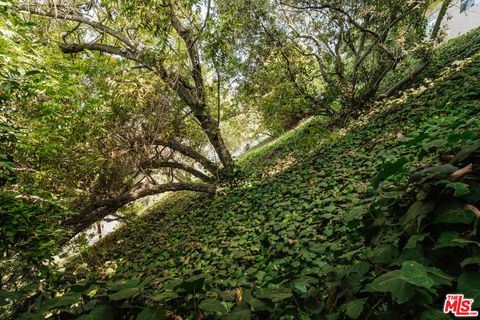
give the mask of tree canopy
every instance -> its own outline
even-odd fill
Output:
[[[4,110],[17,118],[14,123],[29,141],[16,149],[21,169],[31,173],[22,175],[22,179],[41,181],[45,190],[55,190],[78,215],[62,222],[77,232],[136,199],[165,191],[190,190],[213,193],[212,183],[233,172],[234,163],[221,131],[221,118],[228,122],[243,113],[261,115],[260,126],[276,134],[294,126],[303,118],[313,115],[333,116],[357,111],[373,99],[394,93],[388,86],[390,73],[407,57],[413,62],[417,56],[422,69],[429,54],[425,48],[428,42],[435,42],[439,32],[435,30],[429,40],[423,40],[427,1],[400,2],[382,1],[293,2],[261,1],[254,5],[249,2],[175,1],[126,2],[122,1],[58,2],[15,1],[2,6],[5,23],[5,47],[8,51],[4,100],[10,106]],[[382,86],[386,92],[377,94]]]

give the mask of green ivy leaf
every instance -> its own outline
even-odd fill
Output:
[[[155,295],[151,298],[154,301],[167,301],[178,298],[179,296],[177,293],[173,292],[162,292],[162,293]]]
[[[131,288],[136,288],[140,287],[141,281],[140,279],[130,279],[128,280],[122,280],[116,281],[108,285],[109,288],[114,291],[120,291],[124,289]]]
[[[110,300],[114,301],[128,299],[138,296],[140,293],[140,292],[139,288],[135,287],[131,288],[128,288],[121,290],[118,292],[111,294],[108,295],[110,299]]]
[[[450,162],[451,163],[453,164],[462,161],[467,158],[474,152],[478,149],[480,148],[480,139],[479,139],[466,146],[460,150]]]
[[[76,319],[78,320],[104,320],[115,319],[118,312],[118,311],[115,307],[102,304],[99,304],[94,307],[88,314],[81,315],[81,316]]]
[[[423,147],[423,148],[426,152],[430,152],[430,149],[438,149],[443,147],[447,144],[447,140],[443,139],[437,139],[424,144]]]
[[[366,298],[364,299],[359,299],[353,300],[343,305],[345,309],[345,314],[351,319],[356,319],[360,316],[363,311],[365,303],[366,303],[367,299]]]
[[[480,243],[473,241],[460,238],[460,236],[458,232],[452,231],[444,231],[446,232],[442,232],[437,242],[433,248],[435,250],[448,247],[458,247],[463,248],[468,245],[471,244],[475,244],[479,247]]]
[[[231,312],[223,317],[222,318],[222,319],[229,320],[250,320],[251,318],[251,311],[249,306],[244,305],[240,305]]]
[[[461,274],[459,278],[457,287],[459,292],[465,295],[465,297],[470,299],[474,299],[473,307],[480,308],[480,273],[478,272],[469,271]]]
[[[408,163],[408,159],[404,158],[401,158],[392,163],[387,163],[383,165],[382,169],[375,177],[372,181],[372,184],[374,188],[378,188],[379,183],[383,181],[389,177],[395,174],[397,174],[403,171],[403,168],[406,163]]]
[[[139,320],[159,320],[166,319],[166,313],[165,309],[161,308],[156,308],[146,307],[139,313],[136,319]]]
[[[435,283],[433,279],[428,276],[427,269],[421,264],[414,261],[404,261],[401,267],[401,277],[406,281],[416,286],[423,287],[428,289],[432,287]]]
[[[471,212],[464,209],[464,205],[456,200],[452,200],[441,204],[436,208],[434,212],[434,216],[432,220],[433,223],[448,223],[471,224],[475,219],[475,215]]]
[[[397,303],[402,304],[408,301],[415,295],[415,291],[414,286],[406,281],[401,277],[400,270],[395,270],[384,274],[374,279],[371,283],[366,285],[364,292],[389,292]]]
[[[209,312],[225,314],[227,311],[226,307],[219,301],[215,299],[207,299],[205,300],[204,300],[200,303],[199,308],[205,311]]]
[[[391,244],[381,244],[373,251],[368,255],[369,260],[373,263],[389,263],[396,259],[399,255],[399,251],[397,247]]]
[[[315,283],[318,281],[315,278],[311,277],[303,277],[293,280],[291,285],[292,287],[292,289],[301,294],[303,294],[307,293],[308,289],[308,285],[313,284],[311,283]]]
[[[253,308],[256,311],[264,311],[269,309],[268,305],[264,302],[259,299],[255,298],[251,298],[249,302],[249,303]]]
[[[70,293],[63,296],[51,298],[52,299],[48,299],[41,305],[40,310],[43,311],[47,311],[52,309],[61,307],[70,306],[81,301],[81,294],[79,293]]]
[[[469,194],[470,192],[468,185],[464,183],[460,182],[451,182],[447,184],[447,187],[453,189],[454,191],[454,196],[456,197],[460,197]]]
[[[477,264],[480,265],[480,256],[473,256],[475,257],[470,257],[463,260],[460,264],[461,267],[463,268],[467,265]]]
[[[201,291],[205,282],[205,276],[203,275],[196,275],[198,276],[194,276],[189,279],[182,282],[177,288],[185,290],[188,293],[198,292],[200,289]]]
[[[274,301],[278,301],[286,299],[292,297],[292,293],[291,292],[284,289],[263,289],[260,293],[256,295],[256,297],[262,299],[266,299]]]
[[[452,173],[459,169],[458,168],[450,164],[443,164],[445,165],[441,165],[427,168],[422,170],[415,173],[411,176],[412,180],[417,181],[423,179],[431,178],[437,176],[447,176]]]
[[[415,228],[417,231],[420,227],[421,221],[433,210],[436,204],[434,201],[429,201],[423,200],[425,201],[417,201],[412,205],[410,207],[406,213],[401,220],[402,224],[408,228],[406,229]]]
[[[422,242],[428,234],[423,233],[425,234],[421,234],[413,235],[411,236],[408,241],[404,247],[404,249],[412,249],[416,248],[418,242]]]

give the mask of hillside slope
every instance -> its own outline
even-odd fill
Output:
[[[320,119],[312,119],[268,145],[255,150],[240,160],[236,179],[225,185],[214,198],[188,193],[176,194],[150,208],[151,212],[108,236],[90,250],[84,257],[93,278],[104,277],[105,270],[114,279],[149,278],[144,291],[122,298],[155,308],[162,305],[184,318],[214,318],[227,313],[231,319],[270,318],[334,319],[338,318],[387,319],[443,319],[442,309],[445,293],[457,291],[477,300],[475,306],[480,306],[480,246],[474,208],[480,206],[479,170],[480,122],[480,30],[450,42],[436,53],[435,60],[418,81],[398,97],[378,103],[362,116],[343,128],[327,128]],[[473,171],[464,176],[457,170],[465,167],[473,162]]]

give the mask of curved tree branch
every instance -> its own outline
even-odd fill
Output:
[[[77,234],[87,228],[95,222],[107,216],[116,212],[116,211],[129,203],[148,196],[171,191],[178,191],[187,190],[214,194],[216,189],[211,185],[203,183],[175,182],[170,183],[155,185],[128,191],[122,195],[116,198],[100,200],[92,203],[83,209],[79,211],[79,214],[73,216],[62,223],[63,226],[72,230]]]
[[[354,19],[349,13],[337,6],[330,4],[306,5],[300,6],[288,3],[281,1],[280,4],[285,6],[299,10],[312,10],[319,11],[325,9],[342,14],[347,18],[347,21],[356,27],[361,31],[369,34],[375,37],[380,37],[377,33],[363,26]]]
[[[170,168],[177,169],[187,172],[196,177],[197,177],[203,181],[209,183],[213,182],[213,179],[200,171],[193,168],[182,163],[175,162],[169,161],[154,161],[146,166],[150,169]]]
[[[172,140],[166,141],[156,140],[152,143],[154,144],[166,147],[178,152],[183,155],[195,160],[200,163],[203,167],[211,173],[215,175],[217,174],[218,169],[217,165],[190,147],[182,144],[176,141]]]
[[[121,33],[111,28],[110,28],[99,22],[94,21],[80,15],[72,13],[68,13],[59,11],[52,8],[48,11],[41,7],[41,6],[29,4],[21,4],[14,4],[13,7],[18,11],[22,11],[41,16],[72,21],[83,23],[108,34],[125,44],[132,49],[136,50],[136,45],[127,37]]]
[[[195,84],[193,102],[190,96],[192,91],[185,92],[189,97],[191,102],[187,103],[193,112],[193,114],[206,134],[210,142],[214,148],[221,162],[226,169],[230,171],[234,166],[232,157],[224,142],[217,124],[208,111],[205,94],[204,82],[199,49],[197,39],[192,33],[192,29],[185,25],[177,15],[174,2],[169,1],[171,13],[170,14],[170,19],[173,27],[186,46],[191,66],[190,75]],[[180,87],[179,89],[184,89]]]
[[[67,54],[72,53],[78,53],[86,50],[103,52],[115,55],[121,56],[134,61],[141,62],[140,57],[130,50],[126,49],[126,48],[109,45],[105,44],[93,43],[81,43],[67,44],[60,42],[55,42],[62,52]]]

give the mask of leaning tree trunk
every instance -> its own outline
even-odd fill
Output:
[[[176,13],[175,5],[172,1],[170,4],[172,25],[184,43],[188,54],[191,66],[190,75],[194,83],[194,88],[185,88],[185,84],[179,85],[177,82],[174,87],[177,91],[179,95],[184,97],[184,101],[189,106],[209,140],[224,167],[228,171],[232,171],[234,164],[231,155],[223,140],[217,123],[210,114],[206,104],[206,96],[200,54],[198,44],[198,34],[194,35],[191,28],[184,25],[178,17]],[[180,88],[182,92],[178,92]]]
[[[230,153],[224,142],[217,123],[208,112],[203,104],[201,104],[193,107],[192,108],[195,118],[199,121],[200,125],[207,136],[210,142],[224,167],[227,171],[231,171],[233,168],[233,161]]]

